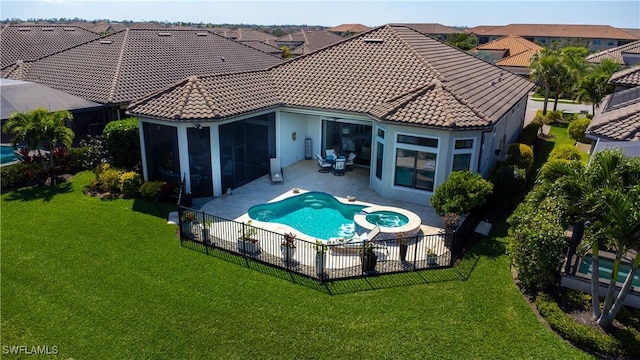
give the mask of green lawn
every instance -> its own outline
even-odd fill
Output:
[[[82,195],[82,188],[93,174],[80,173],[73,182],[50,188],[27,189],[3,193],[1,197],[1,323],[2,345],[57,346],[60,358],[88,359],[201,358],[230,359],[343,359],[366,358],[511,359],[518,358],[547,359],[592,358],[563,341],[538,320],[511,278],[508,261],[500,240],[489,240],[473,249],[472,260],[465,260],[462,267],[472,270],[467,281],[457,280],[434,281],[424,284],[345,293],[334,296],[229,262],[181,247],[176,235],[176,226],[166,224],[167,207],[131,199],[103,200]]]

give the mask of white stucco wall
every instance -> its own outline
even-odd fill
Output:
[[[313,154],[319,153],[321,124],[320,117],[316,115],[300,114],[284,111],[278,111],[276,114],[276,131],[277,155],[281,161],[281,165],[285,167],[301,160],[305,160],[305,138],[312,138]],[[296,135],[296,139],[291,138],[294,132]]]

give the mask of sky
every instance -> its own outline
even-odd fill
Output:
[[[640,0],[624,1],[607,1],[585,0],[581,1],[541,0],[536,1],[512,0],[483,1],[479,0],[423,0],[403,1],[349,0],[345,1],[323,0],[274,1],[270,0],[237,1],[211,0],[206,1],[186,0],[179,1],[163,0],[30,0],[12,1],[0,0],[0,19],[18,18],[22,20],[44,18],[79,18],[88,20],[107,19],[114,21],[160,21],[222,24],[293,25],[311,25],[334,26],[346,23],[358,23],[373,27],[391,23],[437,23],[448,26],[506,25],[518,23],[541,24],[575,24],[608,25],[619,28],[640,28]]]

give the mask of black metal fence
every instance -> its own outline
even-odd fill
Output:
[[[321,241],[312,242],[297,238],[292,241],[292,246],[286,246],[285,235],[254,226],[251,222],[243,223],[219,217],[180,205],[179,210],[179,236],[182,245],[191,248],[198,247],[200,251],[208,253],[220,250],[243,257],[248,261],[253,261],[278,268],[322,282],[428,269],[452,267],[463,248],[466,235],[473,230],[476,222],[475,216],[467,216],[455,231],[432,234],[424,234],[420,232],[414,236],[381,240],[333,242]]]

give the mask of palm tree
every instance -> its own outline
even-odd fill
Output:
[[[592,114],[595,114],[595,110],[599,107],[600,103],[605,96],[612,93],[614,88],[608,82],[612,75],[620,67],[616,63],[609,59],[605,59],[600,64],[589,67],[586,75],[578,83],[578,95],[577,100],[587,102],[592,104]]]
[[[611,326],[627,294],[640,262],[639,252],[640,248],[640,158],[631,159],[618,150],[607,150],[594,155],[588,167],[584,169],[578,162],[570,163],[556,162],[547,164],[538,181],[542,183],[552,184],[549,189],[554,189],[563,200],[570,200],[567,217],[577,221],[588,221],[587,232],[583,245],[592,251],[592,283],[591,287],[593,314],[599,325],[604,328]],[[600,310],[599,253],[601,241],[607,248],[615,251],[614,264],[602,310]],[[636,249],[636,255],[631,265],[631,269],[618,295],[614,297],[621,258],[632,249]]]
[[[19,144],[25,144],[28,150],[37,151],[42,161],[43,170],[49,172],[51,177],[51,184],[55,184],[55,175],[54,171],[55,167],[53,152],[56,146],[61,145],[70,147],[74,137],[73,131],[67,127],[67,123],[73,119],[72,114],[67,111],[59,111],[51,113],[43,108],[38,108],[32,111],[21,113],[18,112],[11,114],[3,129],[4,133],[11,134],[11,145],[16,146]],[[47,167],[41,152],[43,146],[49,148],[49,166]]]
[[[531,61],[531,72],[530,76],[533,81],[540,84],[544,87],[544,96],[543,115],[546,115],[549,97],[550,92],[555,83],[556,76],[559,71],[558,68],[560,66],[560,58],[557,51],[548,48],[544,48],[540,52],[533,55]]]

